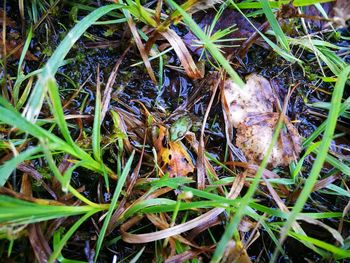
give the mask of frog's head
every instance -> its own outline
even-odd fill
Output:
[[[170,141],[177,141],[182,139],[186,134],[190,128],[192,124],[191,118],[189,116],[185,116],[181,118],[180,118],[174,122],[171,126],[169,130],[170,136]]]

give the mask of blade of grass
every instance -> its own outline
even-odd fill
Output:
[[[52,105],[52,110],[51,110],[63,136],[65,140],[72,148],[73,148],[77,147],[71,136],[66,122],[61,101],[58,90],[57,84],[55,79],[51,77],[52,78],[48,78],[47,83],[48,91],[49,95]]]
[[[272,151],[273,147],[277,141],[280,132],[283,126],[283,117],[282,113],[276,125],[275,131],[270,144],[261,163],[252,183],[251,184],[246,194],[241,200],[240,204],[237,209],[234,215],[229,222],[226,227],[225,231],[217,245],[216,249],[211,260],[212,263],[220,261],[226,249],[226,245],[232,238],[235,230],[238,229],[238,226],[248,207],[258,186],[260,178],[261,178],[266,167],[268,162],[269,157]]]
[[[83,202],[84,202],[92,207],[100,207],[104,205],[98,205],[92,202],[86,198],[77,191],[72,187],[69,184],[70,181],[64,178],[61,174],[54,161],[51,153],[48,147],[47,141],[43,140],[41,140],[42,148],[49,166],[52,172],[56,178],[60,183],[62,188],[62,191],[66,192],[68,191],[73,195]],[[79,162],[82,163],[84,162]]]
[[[302,210],[306,201],[309,197],[316,182],[327,156],[329,146],[330,146],[337,122],[338,117],[340,113],[342,96],[343,96],[344,89],[347,78],[350,72],[350,66],[348,66],[339,74],[338,80],[334,89],[331,101],[332,106],[329,112],[328,117],[326,121],[326,126],[325,130],[321,144],[319,148],[319,152],[313,165],[311,171],[299,196],[281,232],[280,241],[282,244],[293,223],[296,219],[298,215]],[[277,258],[278,252],[276,249],[270,261],[274,263]]]
[[[172,0],[166,0],[166,1],[170,6],[178,11],[183,17],[184,22],[185,22],[194,34],[203,42],[205,47],[210,53],[213,57],[227,72],[234,81],[241,87],[243,87],[244,83],[243,81],[236,72],[231,66],[229,62],[226,59],[221,53],[216,46],[210,39],[201,29],[191,17],[191,16],[184,11],[181,7]]]
[[[99,69],[98,67],[97,74],[97,81],[96,94],[95,111],[92,136],[92,146],[94,158],[98,161],[102,160],[101,159],[101,149],[100,145],[101,141],[101,131],[100,127],[101,113],[101,101],[100,82]]]
[[[101,122],[101,114],[102,108],[101,101],[100,78],[100,72],[99,67],[98,65],[97,74],[96,96],[94,123],[93,125],[92,142],[93,154],[96,161],[101,163],[101,167],[104,167],[102,160],[101,145],[100,147],[101,141],[101,130],[100,126]],[[109,191],[109,180],[107,172],[104,169],[103,174],[107,190],[108,193]]]
[[[83,160],[82,165],[87,168],[102,173],[106,170],[109,174],[113,175],[113,172],[109,168],[104,165],[100,163],[95,161],[90,155],[80,148],[76,146],[74,148],[69,144],[64,141],[52,133],[29,121],[22,116],[14,109],[12,105],[8,103],[5,99],[0,96],[0,120],[7,124],[20,129],[26,132],[39,139],[43,139],[48,141],[50,150],[57,150],[62,151]],[[2,104],[5,107],[1,107]]]
[[[2,225],[11,224],[28,224],[37,222],[46,221],[54,219],[82,214],[89,212],[97,212],[103,210],[103,207],[99,208],[88,206],[70,206],[46,204],[36,203],[22,200],[4,195],[0,195],[0,222]]]
[[[310,144],[324,131],[326,127],[327,121],[325,121],[320,125],[319,125],[317,129],[306,139],[304,140],[303,144],[303,148],[309,147]],[[344,114],[348,107],[349,107],[350,102],[350,98],[349,96],[341,106],[340,109],[340,115]]]
[[[242,9],[258,9],[262,8],[262,4],[261,1],[244,1],[240,3],[237,3],[237,6]],[[333,2],[333,0],[294,0],[293,3],[293,5],[297,7],[302,6],[307,6],[319,3],[322,3]],[[269,1],[271,8],[279,8],[283,5],[288,4],[291,2],[288,0],[280,0],[276,1]]]
[[[22,69],[23,62],[25,57],[26,53],[28,50],[32,37],[32,27],[30,27],[27,38],[22,51],[19,62],[18,66],[17,75],[16,81],[17,83],[17,79],[21,78],[23,76]],[[14,89],[13,94],[13,96],[15,104],[18,102],[19,92],[19,88],[17,85],[17,89]]]
[[[292,232],[291,231],[289,235],[297,240],[301,240],[309,242],[332,253],[334,258],[339,259],[350,258],[350,250],[348,250],[342,249],[333,245],[317,239],[303,235]]]
[[[12,109],[11,110],[6,108],[0,107],[0,120],[5,123],[14,127],[20,128],[20,129],[25,131],[33,136],[37,138],[45,138],[51,142],[52,146],[63,149],[66,149],[67,152],[74,154],[75,151],[71,151],[71,147],[65,142],[61,139],[42,128],[28,121],[21,116],[16,110]],[[0,96],[0,105],[4,99]]]
[[[100,231],[96,246],[96,252],[94,260],[95,263],[97,261],[98,257],[102,244],[104,240],[105,234],[110,220],[117,203],[120,194],[130,170],[134,156],[135,152],[133,152],[129,158],[120,177],[118,178],[118,182],[109,208],[105,219],[102,227]]]
[[[56,258],[60,255],[63,248],[69,239],[80,226],[90,217],[98,211],[92,211],[85,214],[85,215],[76,222],[74,224],[67,232],[56,246],[48,261],[50,263],[51,263],[55,262]]]
[[[0,167],[0,186],[4,186],[8,178],[18,165],[24,161],[29,159],[34,155],[42,151],[42,149],[39,145],[39,147],[33,147],[15,156],[10,160],[6,162],[2,165]]]
[[[56,231],[55,230],[53,237],[53,249],[54,251],[59,248],[60,244],[61,236],[60,229]],[[61,253],[59,253],[57,257],[57,261],[63,263],[86,263],[86,261],[72,260],[67,259],[63,257]]]
[[[320,143],[316,143],[307,148],[304,154],[299,160],[293,171],[291,176],[294,181],[296,181],[297,176],[303,167],[304,161],[307,156],[314,150],[319,147]]]
[[[139,260],[146,247],[145,245],[130,261],[130,263],[135,263],[140,262]]]
[[[57,48],[44,67],[40,73],[36,84],[32,92],[28,102],[25,108],[23,113],[25,117],[29,120],[33,122],[37,117],[40,112],[47,89],[48,80],[54,77],[59,67],[62,63],[65,57],[68,53],[75,43],[86,30],[90,26],[95,22],[101,17],[111,11],[122,7],[122,5],[111,4],[111,5],[104,6],[97,9],[88,15],[74,26],[69,32],[64,39]]]
[[[275,52],[288,61],[292,62],[296,62],[300,63],[303,62],[291,54],[287,53],[286,51],[282,49],[274,43],[262,33],[259,30],[241,10],[233,0],[229,0],[233,7],[239,11],[239,12],[248,22],[259,34],[264,40]]]
[[[278,41],[282,47],[286,52],[290,52],[289,44],[287,39],[278,22],[267,0],[260,0],[260,2],[262,6],[262,8],[269,22],[271,27],[275,34]]]

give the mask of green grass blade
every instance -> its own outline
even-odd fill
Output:
[[[245,195],[241,200],[240,204],[237,209],[234,215],[229,222],[226,227],[225,231],[220,240],[212,257],[211,262],[215,263],[220,261],[225,251],[227,243],[232,239],[234,233],[238,228],[238,226],[248,207],[259,184],[259,181],[267,165],[268,160],[271,153],[274,145],[277,141],[280,132],[283,126],[283,119],[279,118],[277,125],[270,144],[260,165],[254,179]]]
[[[99,235],[97,242],[96,249],[96,253],[95,257],[94,262],[96,262],[103,242],[108,225],[113,213],[113,211],[115,208],[120,194],[130,170],[134,156],[135,152],[133,152],[129,158],[120,177],[118,178],[118,182],[108,211]]]
[[[262,6],[262,8],[269,22],[271,27],[275,34],[278,41],[282,47],[286,52],[290,52],[289,44],[287,39],[278,22],[273,12],[272,11],[268,1],[266,0],[260,0],[260,2]]]
[[[343,94],[346,81],[348,76],[350,72],[350,66],[347,66],[341,73],[338,78],[338,80],[334,89],[331,101],[332,106],[329,112],[328,117],[326,121],[326,126],[322,141],[320,146],[318,152],[317,156],[307,180],[306,181],[302,191],[299,196],[281,232],[280,241],[284,241],[286,235],[290,229],[297,216],[302,210],[313,189],[328,153],[328,149],[332,140],[335,129],[340,111],[341,107],[341,102]],[[274,262],[277,257],[277,251],[275,251],[271,261]]]
[[[69,206],[46,204],[42,204],[30,202],[7,196],[3,195],[0,195],[0,223],[4,225],[9,224],[28,224],[37,222],[46,221],[54,219],[82,214],[93,211],[97,212],[102,210],[102,208],[96,208],[89,206]]]
[[[100,147],[101,141],[101,107],[102,109],[101,103],[101,99],[100,84],[98,79],[96,94],[95,112],[93,128],[92,139],[92,145],[93,153],[94,157],[97,162],[101,163],[101,166],[104,167],[102,160],[101,145]],[[107,190],[109,193],[109,180],[107,172],[104,169],[103,174]],[[99,71],[98,69],[98,73],[99,75]]]
[[[80,37],[87,29],[89,27],[101,17],[111,11],[123,7],[120,5],[113,4],[111,5],[104,6],[97,9],[88,15],[74,26],[62,41],[44,67],[40,74],[39,74],[37,82],[34,88],[24,111],[24,114],[28,120],[33,121],[36,119],[41,109],[43,102],[47,89],[48,80],[54,77],[59,67],[62,63],[69,51]]]
[[[29,47],[32,37],[32,27],[30,27],[26,41],[23,47],[18,66],[17,75],[16,81],[21,78],[23,74],[22,71],[22,67],[24,59]],[[13,94],[13,96],[15,104],[17,104],[19,96],[19,86],[16,86],[15,84],[16,89],[14,89]]]
[[[326,162],[327,162],[337,169],[343,173],[348,176],[350,176],[350,166],[346,164],[341,162],[341,161],[334,157],[329,154],[327,154],[326,158]],[[318,150],[313,151],[316,153],[318,153]]]
[[[56,144],[56,147],[63,149],[66,149],[67,152],[73,153],[75,153],[71,151],[71,147],[66,143],[63,140],[42,128],[41,127],[30,122],[21,116],[17,111],[13,109],[11,110],[6,108],[0,107],[0,121],[12,126],[12,127],[16,127],[28,133],[37,138],[42,138],[46,139],[52,144]],[[0,100],[2,99],[1,97]]]
[[[242,1],[241,3],[237,3],[237,6],[242,9],[258,9],[262,8],[262,5],[261,1]],[[319,3],[323,3],[332,2],[335,0],[294,0],[293,3],[294,6],[298,7],[303,6],[307,6]],[[283,5],[291,3],[290,2],[290,0],[279,0],[277,1],[269,1],[270,6],[273,8],[279,8]]]
[[[241,10],[233,0],[229,0],[233,7],[239,11],[239,12],[247,21],[256,31],[272,49],[273,50],[282,57],[286,60],[292,62],[298,62],[300,63],[303,62],[291,54],[287,53],[284,49],[280,48],[279,46],[274,43],[261,32],[259,30]]]
[[[304,154],[299,160],[293,171],[291,176],[294,181],[296,180],[297,176],[301,170],[302,170],[304,161],[307,156],[317,148],[318,148],[320,144],[319,142],[314,144],[313,144],[309,147],[306,150]]]
[[[18,165],[24,161],[29,159],[34,155],[42,151],[42,147],[33,147],[15,156],[10,160],[6,162],[2,165],[0,167],[0,186],[4,186],[8,178]]]
[[[25,57],[25,56],[28,50],[32,37],[32,27],[30,27],[25,44],[24,44],[20,58],[17,71],[17,77],[21,75],[22,71],[22,68],[21,70]]]
[[[101,149],[100,145],[101,141],[101,114],[101,94],[100,89],[101,88],[97,87],[96,96],[95,111],[93,127],[92,140],[92,146],[94,158],[98,161],[101,161]]]
[[[47,84],[49,96],[52,104],[52,112],[54,116],[62,134],[67,143],[73,148],[75,147],[75,144],[73,140],[70,135],[67,124],[65,120],[64,113],[60,98],[56,81],[54,78],[50,78],[47,80]]]
[[[308,138],[304,140],[303,145],[304,148],[309,146],[325,129],[326,127],[327,121],[324,121]],[[341,106],[340,109],[340,115],[344,114],[345,112],[348,108],[350,104],[350,98],[349,96]]]
[[[48,262],[51,263],[55,262],[56,258],[60,255],[63,248],[69,239],[80,226],[81,225],[90,217],[95,213],[98,211],[92,211],[85,214],[85,215],[76,222],[74,224],[67,232],[56,246],[55,250],[54,250],[49,259]]]
[[[334,258],[337,259],[339,259],[350,258],[350,250],[348,250],[342,249],[333,245],[317,239],[303,235],[292,232],[292,233],[288,234],[297,240],[301,240],[309,242],[332,253]]]
[[[78,147],[73,147],[55,135],[39,126],[32,123],[26,119],[20,114],[4,99],[0,95],[0,122],[1,121],[13,127],[16,127],[39,139],[42,139],[48,141],[50,150],[61,150],[78,158],[83,160],[82,165],[87,168],[95,171],[103,173],[110,170],[102,164],[97,162],[87,153],[83,150]],[[4,107],[1,106],[2,104]]]
[[[68,190],[68,185],[65,185],[64,179],[61,173],[57,167],[50,151],[48,148],[48,144],[47,141],[43,140],[41,142],[44,153],[45,156],[51,171],[61,185],[62,190],[63,192],[67,192]]]
[[[172,0],[166,0],[167,3],[172,7],[178,11],[183,17],[184,22],[186,23],[191,30],[203,43],[205,47],[210,53],[217,62],[225,69],[230,76],[239,86],[243,87],[244,83],[243,81],[236,72],[231,66],[224,56],[222,55],[220,51],[216,46],[210,39],[201,29],[191,17],[191,16],[184,11],[181,7]]]

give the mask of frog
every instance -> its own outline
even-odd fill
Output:
[[[190,130],[192,126],[192,120],[190,116],[186,115],[186,116],[181,117],[171,124],[170,128],[169,129],[169,137],[170,141],[174,142],[177,141],[181,141],[186,135]]]

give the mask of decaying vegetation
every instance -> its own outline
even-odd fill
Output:
[[[0,9],[1,96],[0,103],[0,258],[10,262],[306,262],[348,262],[350,255],[349,191],[350,161],[350,91],[349,87],[350,35],[349,23],[350,3],[346,0],[307,0],[281,1],[258,0],[226,1],[195,0],[113,1],[55,0],[15,1],[3,0]]]

